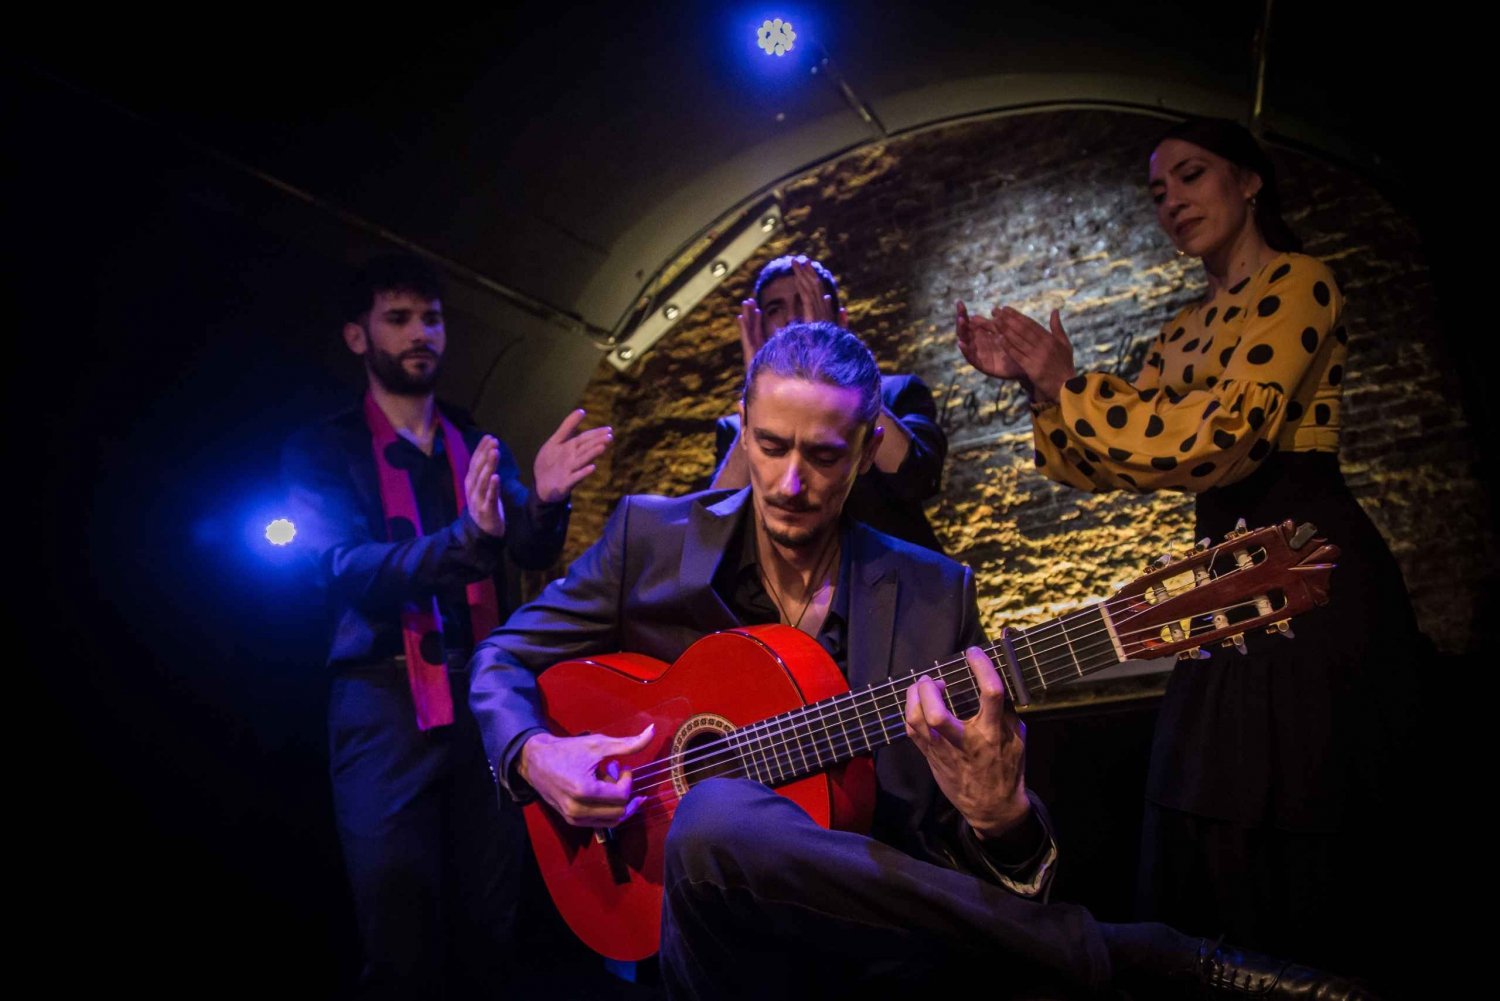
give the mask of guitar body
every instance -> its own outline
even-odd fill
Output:
[[[568,824],[546,805],[536,801],[525,808],[525,820],[540,870],[559,912],[583,942],[602,955],[619,960],[639,960],[656,953],[659,944],[664,844],[678,801],[694,783],[717,774],[740,774],[722,749],[723,734],[847,691],[845,678],[819,644],[798,630],[773,624],[714,633],[693,644],[671,665],[637,654],[617,654],[560,663],[541,674],[539,688],[552,731],[561,736],[596,733],[628,737],[655,723],[653,743],[639,754],[617,762],[636,773],[635,793],[648,797],[635,814],[606,835]],[[779,785],[776,791],[797,803],[824,827],[867,831],[875,798],[873,759],[863,754],[822,772]]]

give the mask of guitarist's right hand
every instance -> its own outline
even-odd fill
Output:
[[[601,769],[605,759],[637,753],[649,745],[655,726],[650,725],[634,737],[613,738],[597,734],[573,737],[559,737],[544,733],[533,736],[522,747],[517,768],[522,778],[571,825],[583,827],[613,827],[631,816],[645,800],[645,796],[632,796],[630,770],[620,771],[614,762]]]

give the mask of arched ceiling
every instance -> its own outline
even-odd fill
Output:
[[[36,13],[19,59],[57,85],[138,118],[142,143],[198,143],[356,225],[364,222],[442,257],[538,309],[599,334],[618,329],[652,276],[716,220],[787,177],[879,137],[825,72],[811,73],[820,42],[856,98],[893,134],[954,118],[1027,107],[1072,103],[1244,115],[1253,90],[1254,38],[1266,11],[1263,0],[1183,4],[1086,0],[1003,3],[679,3],[633,5],[523,4],[498,12],[459,15],[415,9],[370,17],[260,8],[215,9],[154,24],[130,7],[81,23],[70,13]],[[1397,145],[1386,121],[1403,121],[1425,99],[1417,72],[1392,73],[1366,9],[1284,1],[1273,9],[1266,64],[1265,121],[1270,132],[1337,152],[1377,169],[1401,170],[1410,154],[1409,129]],[[798,46],[782,59],[755,50],[754,26],[777,15],[798,24]]]

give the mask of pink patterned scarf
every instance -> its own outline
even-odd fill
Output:
[[[425,730],[454,723],[454,713],[436,597],[431,595],[406,601],[401,615],[408,679],[416,711],[418,728]],[[416,537],[427,533],[421,522],[409,474],[390,463],[386,450],[397,442],[398,434],[368,391],[364,399],[364,416],[370,431],[388,537],[396,542],[407,535],[390,530],[402,518],[414,527]],[[499,623],[497,594],[492,580],[488,578],[466,585],[466,595],[475,643],[486,637]],[[465,480],[471,457],[460,432],[439,410],[436,415],[453,479],[454,495],[461,514],[466,507]]]

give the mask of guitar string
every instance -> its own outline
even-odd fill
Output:
[[[906,679],[926,672],[913,671],[910,675],[889,681],[858,693],[849,693],[815,704],[820,707],[815,721],[806,711],[814,707],[802,707],[737,729],[732,733],[741,738],[741,744],[758,743],[765,746],[757,749],[764,758],[764,752],[776,752],[782,749],[775,746],[774,742],[777,737],[795,736],[795,728],[808,722],[822,722],[830,708],[842,714],[845,709],[854,709],[854,722],[859,723],[866,706],[890,693],[878,690],[886,687],[892,691],[906,683]],[[1048,672],[1040,666],[1039,655],[1050,653],[1064,645],[1076,650],[1081,644],[1077,641],[1070,643],[1066,643],[1031,651],[1032,660],[1039,662],[1034,675],[1044,686],[1063,676],[1074,676],[1077,672],[1071,668]],[[931,671],[946,682],[956,666],[961,674],[968,674],[966,660],[960,655],[945,663],[935,664]],[[1136,636],[1157,636],[1160,629],[1153,627],[1140,630],[1116,630],[1116,635],[1121,641],[1121,646],[1134,645]],[[1101,627],[1088,634],[1079,634],[1079,638],[1084,640],[1093,639],[1095,647],[1104,648],[1109,636],[1109,629]],[[637,781],[653,778],[663,770],[675,767],[674,756],[659,760],[661,766],[654,770],[649,769],[636,775]],[[1211,619],[1214,614],[1240,607],[1251,602],[1253,598],[1219,609],[1212,609],[1198,617]],[[733,755],[738,752],[728,741],[722,741],[723,748],[716,753]],[[1149,607],[1120,618],[1123,625],[1133,618],[1151,611]],[[985,651],[992,656],[1001,651],[1001,645],[996,644]],[[684,763],[695,760],[688,756],[692,752],[678,752]],[[1097,604],[1082,614],[1097,610]],[[1184,590],[1194,585],[1185,585]],[[1112,651],[1112,641],[1108,648]],[[1054,658],[1055,663],[1062,658]]]
[[[861,712],[858,735],[867,745],[860,753],[900,740],[905,728],[904,695],[895,695],[895,687],[905,679],[895,679],[867,691],[876,705],[877,715]],[[821,759],[824,748],[832,753],[831,765],[847,759],[840,756],[831,729],[815,736],[809,746],[819,764],[815,768],[807,769],[807,755],[798,750],[803,762],[800,771],[790,756],[782,754],[782,749],[768,748],[768,756],[762,757],[769,785],[778,785],[809,775],[826,766]],[[643,822],[651,822],[671,815],[679,798],[671,778],[644,787],[634,775],[633,793],[647,796],[641,807],[617,826],[639,819]],[[683,756],[682,761],[684,778],[701,780],[706,758],[718,754],[722,761],[713,764],[730,763],[736,765],[736,770],[760,781],[759,775],[750,775],[745,765],[751,764],[733,747],[716,741],[697,757]],[[970,689],[966,694],[959,684],[950,688],[950,700],[956,715],[964,716],[970,711],[961,707],[971,702],[976,711],[981,697],[972,675],[966,672],[948,672],[958,674],[958,681]],[[880,699],[888,697],[900,701],[886,712],[878,713]],[[1209,615],[1239,606],[1227,606],[1203,614]],[[852,748],[852,740],[845,730],[846,747]],[[826,717],[826,706],[817,714],[820,719]],[[877,692],[875,688],[890,688],[885,693]],[[782,773],[778,776],[773,773],[772,765]],[[664,795],[652,795],[660,790]]]
[[[904,711],[898,706],[894,712],[871,717],[869,711],[873,707],[878,713],[881,699],[899,699],[903,705],[905,696],[896,692],[908,680],[904,676],[866,689],[851,701],[848,695],[816,704],[817,713],[807,713],[811,707],[793,711],[807,714],[797,720],[779,721],[777,716],[741,729],[700,749],[680,752],[649,763],[646,769],[633,774],[633,788],[638,793],[659,787],[663,781],[651,781],[677,767],[697,773],[716,764],[737,762],[763,772],[777,781],[785,781],[785,775],[798,773],[795,760],[786,750],[802,729],[804,738],[795,749],[803,761],[802,771],[807,771],[807,755],[801,748],[811,747],[822,768],[821,753],[832,750],[835,761],[839,760],[834,731],[827,729],[814,736],[813,727],[827,722],[831,710],[844,718],[846,709],[853,708],[857,735],[868,743],[871,722],[883,736],[890,728],[889,719],[904,719]],[[937,672],[937,677],[947,682],[954,678],[978,691],[965,660],[956,658]],[[761,744],[758,763],[744,753],[748,740],[737,748],[728,738],[756,729],[767,729],[753,739]],[[847,725],[840,725],[847,747],[853,747]],[[1209,616],[1239,606],[1225,606],[1202,614]],[[774,732],[767,730],[772,723],[780,727]],[[775,779],[774,770],[782,772],[782,779]],[[806,737],[812,737],[815,743],[807,744]],[[1141,632],[1155,633],[1154,629]]]
[[[1070,668],[1064,668],[1049,672],[1044,665],[1044,659],[1062,647],[1072,651],[1091,641],[1096,647],[1101,647],[1108,642],[1113,649],[1109,626],[1102,624],[1087,632],[1081,630],[1070,639],[1065,631],[1061,642],[1038,648],[1037,642],[1031,642],[1031,633],[1041,633],[1046,627],[1053,626],[1070,618],[1074,620],[1100,612],[1100,606],[1121,605],[1135,605],[1145,599],[1134,595],[1108,599],[1057,620],[1036,627],[1019,634],[1028,640],[1028,652],[1035,664],[1032,674],[1022,679],[1031,683],[1039,683],[1044,687],[1050,686],[1061,678],[1077,676],[1077,672]],[[1135,618],[1155,610],[1155,605],[1146,605],[1144,608],[1124,614],[1115,625],[1115,638],[1119,639],[1122,648],[1134,643],[1134,635],[1153,636],[1161,631],[1157,629],[1134,630],[1122,629]],[[760,732],[784,721],[779,718],[808,709],[802,706],[801,710],[795,710],[735,729],[735,734],[741,735],[745,743],[765,740],[765,735]],[[939,671],[939,678],[953,666],[965,664],[961,653],[948,663],[934,663],[933,671]],[[1167,593],[1183,593],[1202,586],[1195,581],[1182,584],[1175,588],[1167,588]],[[847,708],[855,710],[857,720],[861,705],[854,701],[845,701],[831,707],[840,712]],[[1226,609],[1215,609],[1206,613],[1210,619],[1215,611],[1229,611],[1255,599],[1248,599]],[[1217,577],[1221,580],[1241,571],[1246,567],[1237,567]],[[986,651],[992,656],[1002,650],[1002,644],[995,644]],[[1142,650],[1134,650],[1129,653],[1141,653],[1146,649],[1142,646]],[[652,777],[656,773],[646,773],[644,777]],[[834,697],[847,699],[847,695]],[[669,761],[665,767],[672,767]],[[870,695],[879,696],[878,692]],[[913,670],[912,675],[919,674]],[[1025,667],[1022,675],[1026,674]]]
[[[781,748],[767,748],[759,763],[753,763],[731,746],[712,746],[704,750],[710,753],[683,759],[683,776],[689,786],[704,778],[705,765],[733,764],[735,772],[760,781],[763,774],[768,785],[781,785],[813,773],[824,766],[822,755],[829,753],[832,765],[848,758],[840,752],[834,731],[827,730],[814,736],[808,746],[808,754],[800,753],[802,768]],[[872,690],[877,713],[861,711],[857,736],[865,745],[860,754],[903,738],[905,727],[904,697],[892,689],[883,693]],[[640,808],[618,826],[637,821],[648,824],[663,820],[670,821],[680,797],[673,782],[669,780],[643,787],[636,783],[632,791],[647,797]],[[956,715],[964,717],[977,710],[980,700],[977,684],[970,673],[959,671],[958,682],[948,689],[949,700]],[[844,730],[845,752],[851,751],[856,738]],[[725,752],[718,763],[705,761],[716,751]],[[808,770],[806,758],[810,755],[818,762],[817,767]],[[896,703],[879,713],[881,699]],[[821,720],[827,718],[827,706],[816,715]]]
[[[1076,676],[1077,672],[1070,668],[1047,672],[1041,659],[1059,649],[1076,650],[1086,642],[1102,647],[1106,641],[1110,641],[1110,628],[1102,623],[1090,631],[1077,633],[1071,641],[1064,630],[1063,642],[1039,647],[1030,640],[1029,634],[1067,619],[1077,619],[1100,611],[1100,605],[1132,605],[1144,599],[1137,595],[1107,599],[1064,617],[1023,632],[1019,636],[1027,639],[1028,653],[1035,664],[1033,676],[1022,678],[1028,682],[1038,682],[1045,688],[1065,676]],[[1130,630],[1121,628],[1137,617],[1154,611],[1155,605],[1148,606],[1121,616],[1117,623],[1114,633],[1122,648],[1133,643],[1135,635],[1152,636],[1159,634],[1159,629]],[[764,741],[766,734],[760,731],[769,730],[771,726],[789,722],[795,727],[799,721],[781,721],[781,717],[805,711],[808,706],[739,728],[733,732],[743,738],[743,742]],[[959,655],[946,663],[935,663],[933,669],[941,677],[956,665],[966,665],[963,656]],[[1193,580],[1168,589],[1169,596],[1174,591],[1181,593],[1203,586]],[[856,722],[861,708],[857,702],[849,701],[834,707],[841,712],[845,708],[856,709]],[[1255,599],[1247,599],[1234,605],[1204,613],[1210,619],[1215,612],[1232,610]],[[1220,575],[1217,579],[1224,579],[1247,568],[1237,567]],[[1003,644],[995,644],[988,648],[987,653],[992,656],[1002,650]],[[665,768],[674,767],[670,759],[662,759]],[[646,772],[644,778],[654,777],[657,772]],[[878,698],[880,694],[871,689],[870,696]],[[905,679],[896,679],[889,684],[897,684]],[[847,699],[850,693],[837,698]],[[1144,647],[1133,653],[1144,652]],[[912,676],[919,674],[913,670]]]
[[[737,730],[698,749],[677,753],[648,766],[633,776],[637,788],[651,788],[652,780],[678,766],[695,773],[728,763],[774,780],[778,776],[807,770],[809,752],[821,768],[825,755],[839,761],[838,739],[841,734],[846,749],[852,751],[856,734],[867,742],[871,710],[882,711],[886,702],[906,699],[901,690],[910,676],[795,711],[788,719],[775,717]],[[945,682],[956,681],[968,687],[976,686],[965,661],[956,660],[932,673]],[[961,689],[955,686],[951,699],[965,695]],[[1111,643],[1109,661],[1117,664]],[[837,730],[827,724],[837,721]]]

